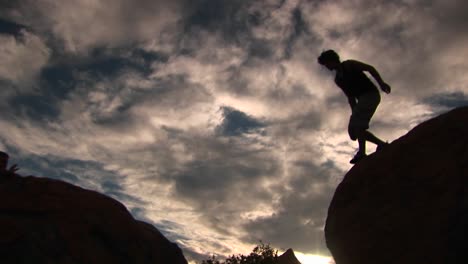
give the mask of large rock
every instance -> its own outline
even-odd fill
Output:
[[[293,250],[292,249],[288,249],[287,251],[280,256],[278,257],[277,262],[276,264],[301,264],[297,258],[296,257]]]
[[[123,263],[182,264],[187,263],[181,251],[176,244],[170,242],[155,228],[149,224],[135,220],[123,205],[115,200],[99,193],[83,189],[61,181],[43,178],[11,176],[1,175],[0,180],[0,263],[58,263],[62,264],[83,263]]]
[[[352,168],[346,175],[336,191],[330,206],[325,231],[327,244],[337,264],[392,264],[429,264],[468,263],[468,108],[460,108],[421,124],[380,152],[370,156]]]

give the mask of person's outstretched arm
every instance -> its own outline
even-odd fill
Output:
[[[384,82],[379,73],[373,66],[366,64],[362,62],[357,61],[353,61],[353,66],[357,68],[358,70],[365,71],[369,72],[374,79],[376,80],[380,87],[382,91],[383,91],[388,94],[391,92],[391,86]]]

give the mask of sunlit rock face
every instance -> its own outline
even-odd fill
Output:
[[[363,264],[388,263],[409,264],[422,263],[429,264],[468,263],[468,107],[454,110],[421,124],[383,150],[365,159],[352,168],[338,187],[329,208],[325,231],[327,244],[337,264]]]
[[[7,263],[133,263],[188,264],[178,246],[170,242],[155,228],[149,224],[135,220],[123,205],[115,200],[99,193],[83,189],[61,181],[43,178],[0,175],[0,263]]]

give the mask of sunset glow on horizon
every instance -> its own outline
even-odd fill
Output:
[[[335,264],[335,263],[331,257],[322,256],[318,255],[308,254],[303,254],[299,252],[295,252],[295,254],[297,258],[301,263],[302,264]]]

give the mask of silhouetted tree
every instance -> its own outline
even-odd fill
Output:
[[[225,261],[218,260],[215,256],[211,256],[208,260],[203,260],[201,264],[276,264],[278,256],[278,250],[274,249],[268,244],[263,244],[261,241],[259,246],[258,244],[248,256],[242,255],[233,255],[229,257]]]

